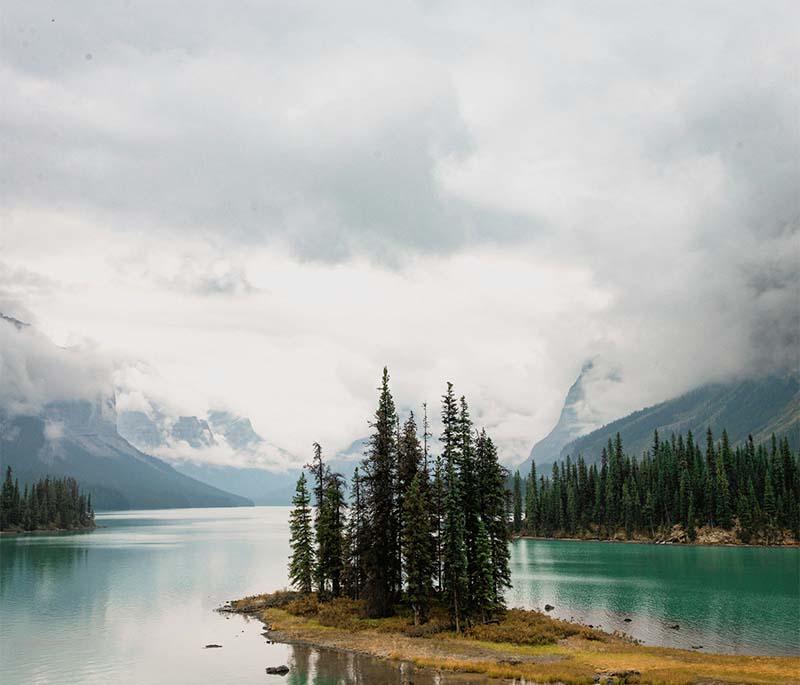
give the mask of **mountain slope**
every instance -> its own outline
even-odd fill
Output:
[[[159,508],[227,506],[252,505],[248,499],[222,491],[178,472],[166,463],[140,452],[117,434],[112,423],[96,419],[96,412],[88,402],[80,401],[49,406],[41,416],[0,416],[0,464],[4,470],[9,464],[22,482],[29,482],[47,475],[75,477],[92,496],[96,509]]]
[[[92,363],[91,359],[77,350],[58,347],[31,326],[0,313],[0,468],[10,465],[22,484],[48,475],[76,477],[92,497],[96,509],[191,507],[252,505],[251,501],[200,482],[178,472],[167,464],[136,449],[117,432],[115,400],[107,370]]]
[[[635,412],[572,441],[562,447],[556,458],[582,454],[589,464],[599,460],[601,450],[611,436],[620,433],[627,452],[639,455],[652,443],[654,429],[663,437],[692,430],[697,440],[701,440],[709,426],[718,438],[725,428],[733,444],[740,443],[751,433],[756,443],[768,441],[772,434],[787,436],[793,448],[800,446],[800,382],[796,375],[784,376],[772,376],[729,383],[704,385],[681,396]]]

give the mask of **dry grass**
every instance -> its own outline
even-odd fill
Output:
[[[575,636],[579,636],[591,640],[606,640],[608,636],[600,631],[578,624],[551,618],[540,612],[517,609],[510,609],[499,623],[481,624],[475,625],[465,630],[465,635],[483,641],[510,643],[522,645],[541,645],[554,644],[560,640]]]
[[[262,607],[256,613],[277,632],[276,639],[305,643],[408,661],[422,667],[479,674],[486,677],[520,679],[543,683],[558,682],[570,685],[581,685],[595,682],[687,684],[694,683],[750,683],[759,685],[800,684],[800,658],[731,656],[664,648],[644,647],[588,627],[554,619],[542,613],[516,609],[508,611],[499,623],[472,627],[462,636],[449,631],[447,612],[442,606],[434,607],[429,624],[415,628],[408,608],[398,607],[397,615],[383,619],[369,619],[363,616],[363,603],[344,598],[320,604],[314,596],[301,598],[284,593],[279,596],[265,595],[245,599],[232,604],[235,610],[253,614],[253,607]]]

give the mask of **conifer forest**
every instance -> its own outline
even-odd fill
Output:
[[[498,462],[497,451],[487,432],[474,428],[465,397],[457,398],[450,382],[441,401],[441,432],[437,457],[432,458],[427,408],[423,412],[421,428],[412,412],[401,422],[389,386],[389,373],[384,370],[377,406],[371,425],[372,432],[361,468],[355,472],[346,498],[344,480],[324,463],[321,447],[315,443],[313,459],[298,482],[290,520],[291,540],[290,579],[298,591],[315,591],[321,600],[344,596],[364,600],[368,617],[391,616],[397,603],[404,600],[412,607],[415,625],[426,621],[433,600],[447,605],[454,630],[473,622],[485,622],[504,608],[504,590],[510,586],[507,472]]]
[[[582,456],[554,464],[549,475],[537,475],[535,463],[526,479],[514,473],[512,488],[514,502],[512,524],[515,532],[541,537],[565,537],[589,534],[597,538],[634,537],[653,538],[679,524],[692,540],[698,527],[737,528],[742,542],[748,542],[756,535],[764,542],[774,541],[777,534],[788,530],[795,539],[800,538],[800,471],[797,454],[792,453],[788,439],[773,439],[769,445],[755,445],[751,436],[743,446],[731,447],[726,430],[717,441],[709,428],[705,438],[705,451],[690,433],[664,440],[655,432],[651,448],[638,459],[626,454],[619,434],[602,450],[599,463],[588,466]]]
[[[8,466],[0,495],[0,530],[26,531],[45,530],[68,530],[94,528],[94,513],[91,501],[91,495],[83,494],[76,479],[67,477],[59,479],[46,477],[30,485],[26,484],[21,492],[18,480],[13,477],[12,467]]]

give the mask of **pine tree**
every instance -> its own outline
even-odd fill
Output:
[[[378,403],[374,418],[368,452],[363,464],[367,530],[371,545],[365,558],[367,576],[365,589],[367,613],[371,618],[392,615],[400,580],[396,574],[397,542],[395,508],[395,491],[397,448],[395,437],[396,414],[394,402],[390,391],[388,370],[384,368]]]
[[[723,458],[722,451],[716,460],[716,473],[715,494],[714,498],[716,509],[716,521],[719,526],[725,528],[730,528],[731,520],[730,498],[727,477]]]
[[[13,498],[14,488],[11,465],[6,468],[6,475],[0,495],[0,529],[6,529],[10,527],[13,516]]]
[[[339,474],[328,472],[326,476],[323,493],[323,499],[319,515],[318,540],[317,576],[321,581],[318,587],[318,591],[322,597],[338,597],[341,593],[341,576],[344,565],[344,511],[345,506],[343,477]]]
[[[518,470],[514,473],[513,486],[513,530],[518,533],[521,529],[522,525],[522,491],[520,474]]]
[[[360,599],[363,589],[366,575],[364,565],[365,554],[368,547],[368,541],[364,533],[364,505],[359,470],[356,466],[351,483],[351,512],[348,519],[345,537],[345,568],[343,574],[343,584],[346,594],[353,599]]]
[[[317,545],[315,557],[314,578],[314,583],[319,593],[324,594],[327,585],[326,566],[320,562],[323,555],[320,547],[325,539],[322,529],[324,512],[325,484],[328,476],[329,470],[322,457],[322,449],[319,443],[313,442],[313,456],[311,462],[305,465],[314,479],[314,535]]]
[[[481,623],[486,623],[496,608],[496,599],[494,589],[494,579],[492,559],[492,544],[486,526],[481,519],[478,523],[478,529],[475,550],[476,560],[475,565],[476,569],[472,586],[472,603],[476,614],[480,619]]]
[[[532,460],[530,474],[527,480],[526,487],[525,518],[525,528],[529,534],[536,535],[538,526],[537,516],[538,512],[538,501],[536,468],[536,464]]]
[[[447,465],[445,517],[443,534],[444,540],[444,592],[450,611],[452,625],[458,633],[463,625],[462,621],[467,604],[468,581],[467,554],[464,538],[464,514],[462,508],[460,484],[454,461],[451,459]]]
[[[493,577],[493,604],[495,611],[505,608],[504,595],[505,589],[511,586],[509,560],[510,560],[506,489],[505,484],[508,474],[499,464],[496,449],[490,437],[482,429],[476,444],[476,455],[477,477],[479,484],[481,520],[486,527],[491,549],[491,562]]]
[[[445,486],[445,476],[441,456],[437,456],[434,471],[434,476],[431,493],[433,526],[434,533],[435,561],[434,574],[436,581],[436,590],[441,594],[444,590],[443,572],[444,564],[444,524],[446,497]]]
[[[289,568],[289,577],[292,584],[300,591],[304,593],[311,593],[315,567],[314,544],[311,516],[310,499],[307,489],[306,473],[302,473],[296,484],[296,491],[292,501],[293,509],[290,515],[290,540],[291,554]]]
[[[460,468],[461,462],[461,436],[459,415],[452,384],[448,381],[446,392],[442,397],[442,433],[440,437],[442,444],[442,457],[444,472],[445,503],[442,534],[443,542],[443,586],[445,598],[450,609],[451,621],[457,632],[461,630],[463,614],[468,608],[468,564],[465,537],[465,519]]]
[[[397,492],[398,529],[401,535],[405,527],[404,523],[405,509],[405,498],[413,480],[422,468],[423,451],[417,436],[417,428],[412,411],[403,426],[398,439]],[[403,557],[400,544],[398,550]]]
[[[435,559],[433,541],[430,528],[431,521],[425,497],[425,488],[423,482],[427,477],[421,469],[413,478],[404,499],[404,518],[403,541],[405,576],[407,580],[407,592],[414,614],[414,624],[426,623],[432,592],[432,577]]]

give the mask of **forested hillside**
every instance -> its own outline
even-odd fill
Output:
[[[585,536],[601,538],[667,538],[685,533],[687,540],[694,540],[700,528],[734,531],[725,541],[783,542],[800,539],[800,464],[787,439],[772,438],[767,444],[756,444],[752,437],[734,449],[726,430],[716,442],[710,428],[705,434],[705,451],[690,433],[664,440],[654,431],[650,448],[640,457],[625,451],[620,433],[601,448],[598,463],[588,464],[582,456],[554,464],[549,474],[537,475],[535,465],[526,479],[517,472],[513,482],[513,524],[516,532],[545,537]]]
[[[800,449],[800,382],[796,375],[782,377],[772,376],[729,384],[706,385],[679,397],[633,413],[564,446],[557,457],[564,459],[568,454],[574,459],[581,453],[587,462],[597,461],[609,436],[620,434],[628,452],[639,456],[649,447],[655,429],[665,436],[692,431],[698,437],[710,427],[716,436],[726,429],[731,445],[742,445],[751,435],[756,444],[769,441],[772,435],[787,439],[792,450]]]

